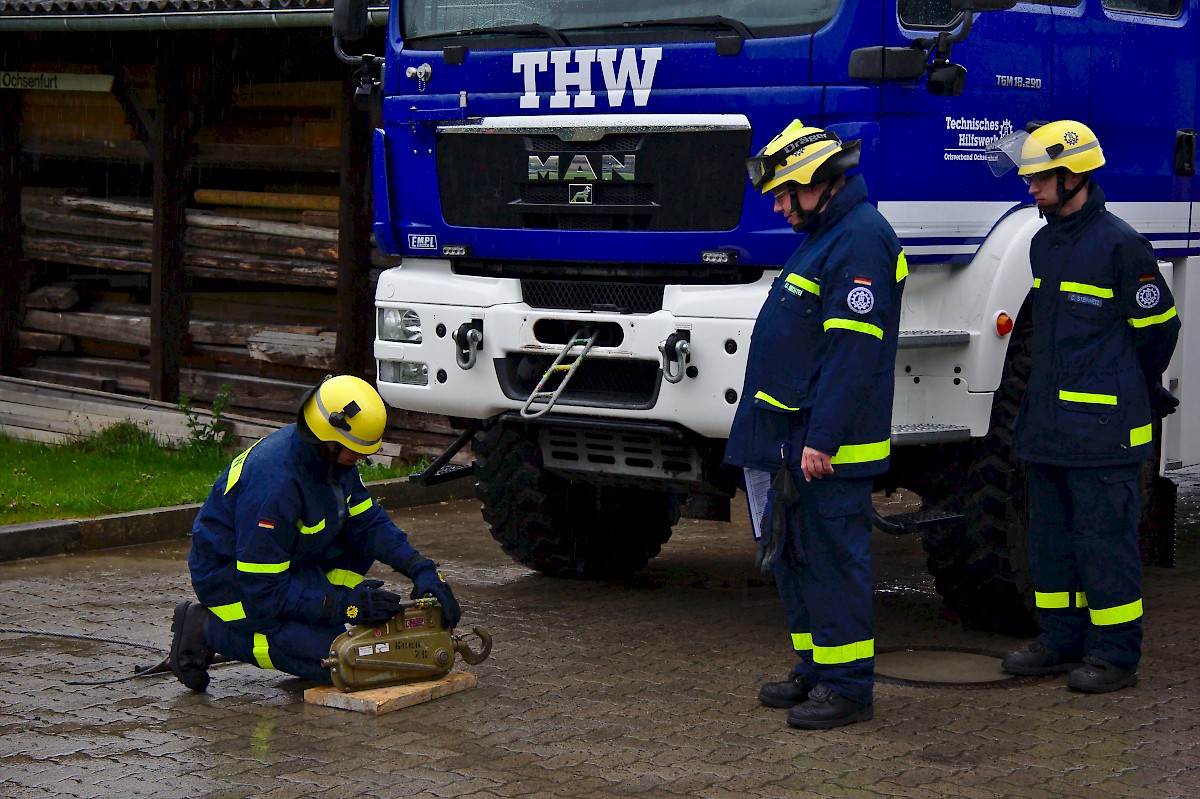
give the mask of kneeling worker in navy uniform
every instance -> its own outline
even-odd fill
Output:
[[[1088,127],[1076,121],[1057,121],[995,143],[993,171],[999,175],[1016,163],[1047,223],[1031,242],[1033,349],[1031,374],[1016,424],[1017,455],[1027,463],[1031,566],[1041,634],[1028,650],[1011,653],[1001,662],[1006,671],[1023,676],[1068,673],[1069,688],[1100,694],[1136,684],[1143,632],[1141,574],[1137,532],[1139,513],[1138,464],[1152,456],[1152,423],[1172,412],[1178,401],[1162,387],[1162,375],[1170,361],[1181,329],[1174,302],[1149,242],[1105,208],[1105,194],[1089,176],[1106,163],[1098,139]]]
[[[758,696],[763,705],[790,709],[788,725],[804,729],[826,729],[873,718],[874,649],[870,555],[873,477],[887,471],[901,296],[908,267],[898,239],[888,223],[868,201],[864,177],[845,173],[858,164],[860,141],[843,142],[834,134],[796,120],[746,164],[753,187],[774,195],[775,209],[805,238],[784,266],[757,317],[749,347],[745,383],[728,442],[725,460],[744,469],[756,535],[761,540],[760,567],[774,573],[798,660],[786,681],[764,684]]]
[[[209,683],[208,669],[215,654],[322,683],[331,683],[330,673],[319,665],[347,624],[381,625],[400,610],[402,597],[363,577],[376,560],[388,565],[413,581],[412,597],[433,596],[440,602],[445,626],[454,627],[461,617],[458,602],[432,560],[421,555],[366,491],[356,464],[379,450],[386,422],[386,408],[375,388],[359,378],[346,375],[328,378],[304,395],[295,422],[267,436],[236,457],[217,481],[194,522],[188,563],[198,603],[185,601],[175,607],[169,663],[177,678],[194,691],[205,691]]]

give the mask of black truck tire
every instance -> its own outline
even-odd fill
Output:
[[[589,579],[624,577],[643,568],[668,540],[680,516],[681,497],[671,493],[625,487],[574,483],[544,469],[538,444],[516,429],[497,425],[474,437],[476,493],[483,505],[482,513],[493,537],[513,560],[550,576]]]
[[[963,523],[931,529],[924,534],[923,545],[927,555],[927,567],[947,608],[970,626],[1020,636],[1036,633],[1032,584],[1028,554],[1028,520],[1024,471],[1014,454],[1015,421],[1031,367],[1031,331],[1026,323],[1013,331],[1000,385],[994,398],[988,435],[962,449],[953,475],[944,472],[934,505],[962,511],[966,519]]]

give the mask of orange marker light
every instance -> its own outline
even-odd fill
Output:
[[[1003,338],[1010,334],[1014,328],[1015,324],[1013,319],[1005,312],[1002,311],[997,314],[995,321],[995,327],[998,337]]]

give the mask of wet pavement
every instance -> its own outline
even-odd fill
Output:
[[[202,797],[206,799],[348,799],[352,797],[830,797],[1159,799],[1200,794],[1200,469],[1181,475],[1178,567],[1146,570],[1147,627],[1140,685],[1107,697],[1072,693],[1062,678],[983,682],[966,689],[891,679],[877,683],[875,720],[828,732],[800,732],[785,726],[786,712],[759,707],[754,697],[760,682],[784,677],[792,661],[775,589],[754,572],[744,517],[730,524],[685,520],[649,568],[625,583],[587,583],[547,579],[510,561],[491,540],[471,500],[405,510],[393,514],[424,552],[438,560],[464,606],[464,623],[487,626],[497,642],[491,659],[476,667],[478,688],[378,717],[304,704],[303,682],[241,664],[217,665],[208,694],[192,694],[168,675],[95,686],[68,684],[123,676],[164,656],[173,603],[189,595],[185,542],[0,564],[0,627],[80,635],[74,638],[0,632],[0,797]],[[877,644],[881,661],[901,673],[930,654],[959,649],[972,655],[945,673],[988,671],[988,659],[1026,642],[964,629],[943,612],[924,569],[919,540],[878,535],[875,541]]]

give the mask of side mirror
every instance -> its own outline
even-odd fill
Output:
[[[345,41],[354,41],[362,39],[366,35],[368,24],[368,0],[335,0],[332,28],[335,37]]]
[[[1017,4],[1018,0],[951,0],[951,6],[954,11],[973,11],[977,12],[1009,10]]]

